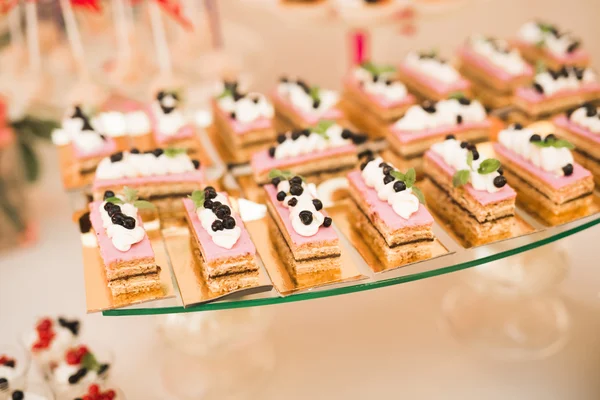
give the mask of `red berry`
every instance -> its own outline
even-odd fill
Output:
[[[100,391],[99,392],[99,387],[97,384],[93,384],[89,386],[88,390],[88,394],[93,395],[98,395]]]
[[[80,362],[80,360],[77,354],[72,350],[71,350],[67,352],[66,356],[66,360],[67,364],[72,365],[78,365]]]
[[[2,355],[1,357],[0,355],[0,364],[2,364],[2,365],[8,361],[9,360],[7,356],[6,355]]]
[[[108,390],[106,393],[106,394],[108,398],[108,400],[112,400],[115,399],[116,395],[116,392],[113,390]]]
[[[81,345],[77,350],[77,354],[81,357],[85,356],[89,351],[88,349],[85,345]]]
[[[38,337],[43,340],[52,338],[54,335],[53,331],[49,330],[40,330],[42,331],[38,331]]]
[[[48,318],[43,318],[37,325],[37,327],[36,327],[38,331],[44,331],[50,329],[52,326],[52,320]]]
[[[93,400],[92,396],[86,395],[85,394],[82,398],[82,400]]]

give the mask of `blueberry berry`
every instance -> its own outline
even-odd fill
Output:
[[[115,193],[112,191],[108,190],[104,192],[104,196],[103,197],[105,201],[106,199],[111,197],[115,197]]]
[[[215,220],[211,225],[211,228],[214,232],[223,230],[224,229],[223,222],[219,220]]]
[[[326,227],[327,227],[331,226],[332,222],[332,219],[329,217],[325,217],[323,222],[323,226]]]
[[[227,216],[227,217],[223,219],[223,225],[225,229],[232,229],[236,226],[236,222],[234,218],[230,216]]]
[[[473,155],[473,160],[478,160],[480,155],[479,154],[477,150],[475,149],[471,150],[471,151]]]
[[[138,154],[140,153],[139,149],[135,148],[132,148],[130,151],[131,154]]]
[[[353,133],[348,129],[344,129],[341,134],[341,137],[344,139],[350,139],[352,137]]]
[[[498,188],[501,188],[506,185],[507,181],[505,177],[503,175],[499,175],[495,177],[493,181],[494,186]]]
[[[395,192],[398,192],[406,190],[406,186],[405,182],[401,181],[397,181],[396,183],[395,181],[393,188]]]
[[[541,140],[542,140],[540,135],[538,134],[534,134],[530,137],[529,141],[532,142],[541,142]]]
[[[445,139],[448,140],[455,140],[456,138],[456,136],[452,134],[450,134],[446,136]]]
[[[293,207],[295,207],[296,206],[298,202],[297,198],[293,197],[288,201],[288,206]]]
[[[385,175],[383,179],[384,184],[389,184],[389,183],[394,181],[396,179],[393,176],[389,175]]]
[[[458,97],[458,102],[462,105],[467,105],[471,104],[471,100],[466,97],[460,97],[459,99]]]
[[[462,124],[463,122],[463,117],[461,115],[457,115],[456,118],[456,123],[458,124]]]
[[[23,400],[24,398],[24,394],[21,390],[17,390],[12,393],[12,400]]]
[[[277,193],[277,200],[279,201],[283,201],[285,199],[286,195],[286,193],[282,191],[281,191]]]
[[[274,186],[276,186],[281,182],[282,178],[280,177],[276,177],[272,179],[271,182]]]
[[[123,152],[119,152],[112,154],[110,157],[111,162],[118,162],[123,160]]]
[[[275,155],[276,148],[274,147],[270,147],[268,150],[268,152],[270,157],[274,157]]]
[[[153,149],[152,154],[156,157],[158,157],[164,153],[164,150],[160,148],[158,148],[154,150]]]
[[[469,143],[464,141],[460,143],[460,147],[463,148],[463,149],[468,147]]]
[[[544,94],[544,90],[542,86],[538,83],[536,81],[533,85],[533,87],[538,93],[543,94]]]
[[[522,130],[523,128],[522,124],[518,123],[515,123],[513,126],[513,130]]]
[[[292,140],[294,140],[294,141],[298,139],[301,135],[301,131],[293,131],[291,135]]]
[[[316,99],[314,100],[312,105],[314,109],[318,109],[321,103],[320,99]]]
[[[286,135],[284,134],[279,134],[277,137],[277,141],[279,144],[283,143],[286,139]]]
[[[191,160],[193,165],[195,169],[199,169],[201,164],[200,165],[200,161],[196,159],[193,159]]]
[[[570,162],[569,164],[565,165],[562,169],[565,176],[569,176],[573,174],[573,166]]]
[[[217,210],[216,208],[215,214],[219,219],[223,219],[226,217],[231,215],[231,209],[226,205],[221,205]]]
[[[127,216],[126,216],[123,221],[123,226],[127,229],[131,230],[135,228],[136,221],[135,218]]]
[[[314,208],[315,206],[316,211],[320,211],[323,207],[323,206],[322,202],[318,199],[313,199],[312,201]]]
[[[208,209],[212,209],[213,207],[213,203],[210,199],[206,199],[203,204],[204,208]]]
[[[291,185],[301,185],[302,183],[302,178],[299,176],[293,176],[289,181]]]
[[[303,224],[305,225],[309,225],[311,224],[313,220],[313,216],[311,212],[306,210],[304,210],[299,213],[299,217]]]
[[[290,193],[295,196],[299,196],[302,194],[304,189],[303,189],[301,185],[293,184],[292,184],[290,188]]]
[[[554,134],[550,134],[546,136],[544,140],[546,142],[554,140],[556,140],[556,136]]]
[[[236,114],[235,112],[231,112],[230,114],[230,118],[234,120],[236,119]]]

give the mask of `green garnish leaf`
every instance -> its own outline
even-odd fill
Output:
[[[546,40],[543,39],[539,40],[539,41],[535,43],[535,47],[539,48],[543,48],[545,45],[545,41]]]
[[[470,171],[468,170],[459,170],[454,174],[453,179],[453,186],[455,187],[459,187],[468,183],[470,176]]]
[[[414,184],[416,180],[416,173],[414,168],[409,168],[404,175],[404,181],[406,185],[407,188],[411,188]]]
[[[361,68],[365,69],[367,71],[373,76],[378,76],[385,73],[392,73],[396,72],[396,68],[390,65],[377,65],[373,63],[370,61],[366,61],[361,64]]]
[[[539,22],[537,24],[540,30],[544,33],[551,33],[554,29],[554,27],[550,24]]]
[[[401,172],[397,170],[392,170],[390,174],[395,178],[399,180],[404,182],[405,180],[405,175]]]
[[[570,150],[574,149],[575,147],[573,144],[566,140],[560,139],[558,140],[556,140],[552,141],[552,146],[556,148],[566,148]]]
[[[174,148],[170,147],[165,149],[164,148],[164,153],[167,157],[172,158],[173,158],[181,154],[187,153],[185,148]]]
[[[329,137],[326,132],[332,126],[336,124],[336,122],[335,121],[327,120],[321,120],[323,121],[319,121],[317,125],[311,129],[311,131],[320,135],[325,139],[328,141]]]
[[[123,194],[125,198],[125,202],[127,203],[131,203],[135,202],[138,198],[137,190],[134,189],[126,186],[123,189]]]
[[[539,60],[538,60],[535,67],[536,74],[539,74],[545,72],[547,69],[546,65],[543,61]]]
[[[119,204],[124,204],[123,200],[115,196],[114,196],[106,199],[104,200],[108,203]]]
[[[89,371],[95,371],[99,369],[100,365],[93,354],[91,352],[87,352],[83,357],[81,362],[81,366]]]
[[[317,101],[320,100],[320,89],[318,86],[314,86],[310,88],[309,94],[313,101]]]
[[[194,190],[191,195],[188,195],[188,199],[189,197],[193,202],[196,208],[196,209],[205,207],[204,206],[205,196],[205,192],[202,190]]]
[[[492,173],[496,171],[500,168],[501,165],[499,160],[491,158],[485,160],[480,164],[477,172],[480,174],[488,174]]]
[[[452,92],[448,97],[448,99],[459,99],[464,98],[466,97],[464,93],[461,91],[454,91],[456,92]]]
[[[155,207],[155,205],[148,201],[144,200],[137,200],[133,202],[133,205],[138,209],[154,209]]]
[[[424,195],[420,189],[415,186],[414,185],[411,189],[413,194],[416,196],[421,204],[426,204],[425,198]]]
[[[473,156],[473,152],[469,151],[467,153],[467,159],[466,161],[468,166],[472,169]]]
[[[291,171],[287,170],[272,169],[269,173],[268,177],[271,179],[277,178],[277,177],[288,180],[294,176],[295,176]]]
[[[217,96],[217,99],[222,99],[227,97],[231,97],[233,96],[233,92],[227,87],[225,87],[223,92]]]

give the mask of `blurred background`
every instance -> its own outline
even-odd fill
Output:
[[[71,218],[71,204],[61,187],[56,150],[48,141],[33,134],[24,146],[17,138],[19,153],[29,160],[27,168],[15,168],[4,153],[0,163],[3,173],[15,176],[15,186],[29,178],[36,181],[21,191],[25,233],[15,236],[3,229],[0,241],[12,247],[0,253],[0,343],[16,342],[39,316],[64,314],[82,318],[84,341],[112,349],[115,361],[111,377],[129,399],[306,399],[416,398],[421,399],[599,399],[600,391],[597,375],[600,355],[600,274],[594,246],[600,233],[598,226],[521,256],[451,274],[361,293],[267,307],[172,316],[104,317],[99,314],[85,315],[81,255],[77,229]],[[276,2],[255,0],[216,0],[207,8],[199,1],[183,2],[193,12],[196,29],[189,35],[175,22],[165,19],[175,76],[188,88],[194,114],[208,105],[206,95],[214,80],[223,75],[239,75],[257,90],[268,91],[280,75],[300,76],[324,87],[338,88],[351,60],[350,36],[353,26],[333,17],[302,17],[276,7]],[[371,54],[376,61],[395,63],[409,50],[437,48],[446,57],[471,33],[477,32],[510,38],[522,23],[534,18],[553,22],[581,37],[594,60],[600,59],[598,15],[600,4],[597,0],[504,0],[440,1],[418,2],[410,11],[368,29]],[[24,71],[8,43],[0,55],[0,88],[7,99],[9,120],[51,124],[67,101],[63,95],[78,82],[78,67],[60,31],[54,44],[46,44],[50,50],[42,53],[42,71]],[[109,9],[101,15],[79,15],[80,32],[89,74],[105,78],[116,53]],[[159,76],[148,24],[137,24],[131,38],[133,54],[148,61],[134,63],[131,94],[142,98],[148,85]],[[35,99],[25,96],[39,77],[54,86]],[[40,1],[41,30],[46,16],[51,18],[56,3]],[[40,40],[53,41],[51,28]],[[208,16],[217,11],[219,26]],[[142,22],[147,17],[136,8]]]

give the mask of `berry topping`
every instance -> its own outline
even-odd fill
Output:
[[[303,192],[304,190],[301,185],[296,184],[292,184],[290,188],[290,193],[295,196],[300,196]]]
[[[225,205],[221,205],[215,212],[214,208],[213,211],[214,211],[216,216],[220,219],[224,219],[226,217],[231,215],[231,210],[229,206]]]
[[[230,118],[234,120],[236,119],[236,114],[235,112],[231,112],[230,114]]]
[[[87,212],[82,215],[78,218],[80,232],[82,233],[86,233],[90,231],[91,229],[90,213],[88,212]]]
[[[26,397],[24,397],[24,393],[20,390],[17,390],[12,393],[12,400],[22,400]]]
[[[302,183],[302,178],[299,176],[293,176],[289,181],[291,185],[301,185]]]
[[[504,173],[502,166],[501,168],[500,166],[497,170],[498,174],[503,175]]]
[[[110,368],[110,365],[108,364],[100,364],[100,365],[97,371],[97,374],[101,376],[102,375]]]
[[[546,142],[554,140],[556,140],[556,136],[554,134],[550,134],[546,136],[544,140]]]
[[[372,80],[374,83],[378,82],[379,78],[379,75],[378,74],[374,74],[373,76],[372,74]]]
[[[318,109],[321,103],[320,99],[316,99],[314,100],[312,105],[314,109]]]
[[[43,350],[48,348],[55,335],[53,328],[53,324],[52,320],[48,318],[43,318],[45,319],[40,320],[36,326],[36,328],[38,339],[32,346],[32,351],[38,351]]]
[[[68,380],[70,384],[74,384],[78,383],[87,373],[89,371],[85,368],[80,368],[75,374],[70,376],[68,379]]]
[[[296,82],[298,86],[299,86],[304,90],[306,94],[310,94],[310,88],[303,80],[299,79]]]
[[[471,104],[471,100],[466,97],[460,97],[459,96],[458,101],[461,105],[469,105]]]
[[[289,81],[287,77],[285,76],[283,76],[279,78],[279,81],[282,83],[288,83]]]
[[[1,392],[8,389],[8,380],[6,378],[2,377],[0,377],[0,392]]]
[[[538,134],[534,134],[530,137],[529,141],[532,142],[541,142],[541,140],[542,140],[540,135]]]
[[[129,216],[125,216],[123,220],[123,227],[125,227],[127,229],[131,230],[135,228],[136,222],[135,218]]]
[[[460,147],[463,148],[463,149],[468,147],[469,143],[464,141],[460,143]]]
[[[542,86],[539,83],[535,82],[533,83],[533,87],[538,93],[543,94],[544,94],[544,90]]]
[[[494,186],[498,188],[501,188],[505,186],[507,182],[506,178],[502,175],[499,175],[495,177],[493,181]]]
[[[569,164],[565,165],[562,169],[565,176],[569,176],[573,174],[573,166],[570,162]]]
[[[387,165],[383,167],[382,171],[384,175],[390,175],[393,170],[393,168],[391,166]]]
[[[597,114],[597,110],[594,106],[590,105],[586,105],[586,116],[588,117],[592,117],[596,115]]]
[[[125,217],[121,212],[115,212],[111,217],[111,221],[113,224],[122,225]]]
[[[216,189],[212,186],[206,186],[204,189],[205,192],[215,192],[216,194]]]
[[[270,157],[274,157],[275,155],[276,148],[272,146],[268,149],[268,153]]]
[[[380,168],[384,168],[382,167],[388,166],[388,164],[384,162],[381,162],[378,166]]]
[[[283,201],[285,199],[286,195],[286,193],[282,191],[281,191],[279,192],[278,192],[276,197],[278,201]]]
[[[480,155],[479,154],[477,150],[476,149],[472,149],[471,151],[473,155],[473,160],[478,160]]]
[[[118,162],[123,160],[123,152],[119,152],[112,154],[110,157],[111,162]]]
[[[304,210],[299,213],[299,217],[301,221],[304,225],[309,225],[311,224],[313,220],[313,216],[311,212],[307,210]]]
[[[406,186],[405,182],[401,181],[396,181],[393,186],[394,191],[397,192],[403,191],[406,190]]]
[[[216,231],[220,231],[224,229],[223,222],[219,220],[214,220],[211,226],[211,229],[216,232]]]
[[[445,139],[446,140],[456,140],[456,136],[452,134],[450,134],[446,136]]]
[[[558,71],[561,76],[567,78],[569,77],[569,73],[566,67],[567,66],[562,66],[560,70]]]
[[[383,183],[387,185],[388,184],[391,182],[392,182],[396,179],[393,176],[389,175],[385,175],[383,179]]]
[[[199,160],[195,159],[193,159],[191,160],[193,165],[195,169],[199,169],[201,164]]]
[[[105,191],[104,194],[103,199],[106,200],[108,198],[116,196],[114,195],[116,194],[112,191],[108,190],[109,191]]]
[[[279,144],[283,143],[286,139],[286,135],[284,134],[279,134],[277,137],[277,141]]]
[[[255,97],[251,100],[256,104],[258,104],[260,100],[260,97]]]
[[[293,131],[291,135],[292,140],[294,140],[294,141],[298,139],[302,135],[301,131]]]
[[[152,154],[156,157],[158,157],[164,153],[164,150],[160,148],[158,148],[154,150],[153,149]]]
[[[87,393],[81,398],[74,399],[76,400],[112,400],[116,399],[116,392],[111,389],[102,392],[100,388],[97,384],[93,384],[88,387]]]
[[[391,79],[386,79],[385,84],[387,85],[385,86],[390,86],[393,82],[393,80]]]
[[[344,139],[350,139],[353,135],[353,134],[350,130],[346,129],[344,129],[341,134],[341,137]]]
[[[436,109],[435,104],[434,104],[430,102],[425,102],[422,107],[424,111],[425,111],[428,113],[435,113],[436,111]]]
[[[361,162],[360,167],[361,171],[364,170],[367,165],[369,161],[366,161],[362,163]]]
[[[294,197],[292,198],[288,201],[288,206],[293,207],[295,207],[296,206],[298,202],[297,198]]]
[[[351,139],[354,144],[359,145],[364,143],[367,141],[368,137],[366,134],[360,133],[362,134],[354,134]]]
[[[577,80],[581,81],[583,78],[585,70],[582,68],[580,68],[574,67],[573,70],[577,79]]]
[[[141,151],[137,148],[132,148],[130,151],[131,154],[139,154],[140,152]]]
[[[217,201],[213,201],[212,203],[213,207],[213,210],[215,210],[219,208],[222,204],[221,202]]]
[[[3,356],[0,356],[0,365],[3,365],[7,367],[14,368],[16,364],[15,359],[9,357],[5,355],[1,355]]]
[[[59,325],[69,330],[75,336],[77,336],[79,332],[80,326],[80,322],[77,320],[68,320],[62,317],[58,318]]]
[[[232,229],[236,226],[236,222],[234,218],[230,216],[228,216],[223,219],[223,225],[225,229]]]
[[[203,205],[205,209],[212,209],[213,207],[213,202],[209,199],[207,199],[205,200]]]
[[[302,129],[304,130],[300,131],[301,135],[304,135],[305,137],[309,137],[311,133],[310,129]]]
[[[316,210],[316,211],[320,211],[323,207],[323,206],[322,202],[318,199],[313,199],[312,202]]]
[[[522,124],[518,123],[515,123],[513,126],[513,130],[522,130],[523,128]]]
[[[463,117],[461,115],[457,115],[456,118],[456,123],[458,124],[462,124],[463,122]]]
[[[323,222],[323,226],[326,227],[327,227],[331,226],[332,222],[332,219],[329,217],[325,217]]]
[[[282,178],[280,177],[276,177],[272,179],[271,182],[274,186],[276,186],[281,182]]]

